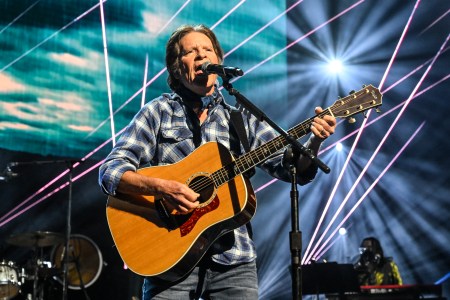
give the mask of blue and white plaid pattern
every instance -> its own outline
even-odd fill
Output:
[[[141,167],[154,165],[171,164],[184,158],[194,151],[193,134],[189,128],[184,106],[179,95],[173,94],[164,94],[145,105],[137,114],[120,137],[116,145],[100,168],[99,177],[99,182],[106,193],[114,195],[122,174],[128,170],[134,171]],[[229,129],[230,111],[230,106],[224,102],[221,93],[213,102],[208,111],[208,116],[201,126],[201,134],[202,144],[211,141],[216,141],[230,149]],[[224,264],[233,264],[252,261],[256,258],[255,248],[253,242],[249,237],[246,225],[234,230],[235,242],[233,247],[221,254],[212,256],[215,261]],[[273,129],[263,122],[259,122],[255,117],[243,114],[244,122],[251,150],[273,139],[277,135]],[[282,151],[280,154],[268,160],[259,166],[273,176],[285,181],[289,181],[289,175],[282,165]],[[245,152],[241,144],[241,153]]]

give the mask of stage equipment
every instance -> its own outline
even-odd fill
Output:
[[[68,271],[67,276],[68,284],[68,288],[75,290],[85,289],[93,284],[97,280],[101,273],[103,265],[103,260],[101,252],[97,245],[91,239],[86,236],[78,234],[73,234],[69,240],[68,259]],[[58,270],[64,264],[65,246],[63,242],[52,249],[51,259],[52,263]],[[63,283],[63,279],[60,275],[54,277],[58,282]]]
[[[54,246],[64,241],[64,237],[62,234],[46,231],[38,231],[34,232],[22,233],[12,235],[6,239],[6,242],[11,245],[22,247],[38,248],[43,247]]]
[[[6,240],[8,244],[20,247],[32,248],[34,253],[32,259],[28,262],[26,270],[21,273],[22,283],[25,283],[25,280],[32,280],[33,284],[32,293],[32,300],[44,300],[47,295],[44,295],[45,291],[44,287],[46,280],[53,276],[62,272],[62,270],[60,269],[53,268],[52,264],[44,259],[44,247],[56,246],[59,243],[63,243],[65,239],[63,235],[58,233],[46,231],[35,231],[37,232],[20,233],[9,236]]]
[[[0,264],[0,300],[8,300],[13,298],[19,293],[20,289],[21,282],[19,281],[20,277],[20,273],[18,272],[18,268],[13,261],[2,261]]]
[[[303,295],[316,295],[323,294],[336,295],[340,297],[351,294],[359,294],[360,290],[357,273],[352,264],[339,264],[335,262],[328,263],[314,263],[302,266],[303,272],[302,284],[303,288]]]
[[[69,181],[68,188],[69,189],[68,196],[66,216],[65,241],[66,246],[64,248],[65,252],[69,247],[69,238],[71,235],[71,225],[72,199],[73,177],[73,168],[76,163],[80,163],[83,161],[71,160],[51,160],[49,161],[42,161],[20,162],[12,162],[7,165],[10,166],[17,166],[40,165],[48,165],[63,164],[67,165],[68,169],[68,183]],[[68,262],[65,262],[62,269],[64,274],[63,279],[63,295],[62,299],[65,300],[67,299],[68,286],[67,277],[68,270],[67,268]],[[68,253],[64,253],[64,257],[68,257]]]
[[[394,300],[398,299],[407,300],[419,300],[423,299],[432,300],[443,300],[447,299],[442,296],[442,285],[438,284],[409,284],[405,285],[393,285],[371,286],[361,286],[361,292],[359,297],[350,297],[346,299],[353,300]]]

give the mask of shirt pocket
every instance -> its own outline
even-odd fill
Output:
[[[158,146],[156,155],[158,158],[158,164],[169,164],[174,163],[187,156],[194,150],[193,137],[193,133],[189,129],[185,127],[165,127],[161,128]]]
[[[161,138],[162,138],[161,142],[170,144],[172,143],[176,143],[184,141],[188,139],[192,139],[193,138],[193,134],[188,128],[179,126],[177,127],[162,127],[161,130]]]

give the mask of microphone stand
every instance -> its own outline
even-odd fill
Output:
[[[63,276],[63,295],[61,299],[66,300],[68,296],[68,269],[69,257],[68,253],[70,244],[71,226],[71,220],[72,202],[73,170],[73,162],[67,161],[69,169],[69,187],[68,204],[66,220],[66,225],[65,242],[64,253]]]
[[[312,152],[297,141],[294,137],[290,135],[269,118],[257,107],[237,90],[233,88],[232,84],[230,82],[231,76],[228,76],[219,74],[223,80],[223,86],[230,94],[236,98],[237,102],[247,109],[252,114],[261,121],[264,121],[268,124],[282,136],[283,136],[290,145],[292,151],[288,151],[290,169],[291,181],[291,220],[292,230],[290,233],[290,241],[292,276],[292,296],[294,300],[298,300],[302,298],[302,286],[301,259],[302,237],[299,228],[298,199],[297,183],[296,176],[297,172],[296,167],[296,162],[299,156],[303,155],[307,157],[325,173],[329,173],[331,169],[319,159]]]
[[[80,265],[79,259],[79,255],[76,255],[72,248],[72,259],[74,260],[77,273],[78,277],[80,281],[80,286],[84,294],[86,300],[90,300],[90,298],[87,292],[82,275]]]

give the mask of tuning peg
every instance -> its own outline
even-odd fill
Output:
[[[356,93],[355,92],[355,90],[351,90],[349,93],[349,95]]]
[[[381,113],[381,110],[378,106],[376,109],[376,113]]]
[[[368,85],[364,84],[363,83],[362,88],[366,88],[367,86]]]
[[[351,125],[352,124],[356,122],[355,118],[351,117],[349,119],[348,117],[348,121]]]

